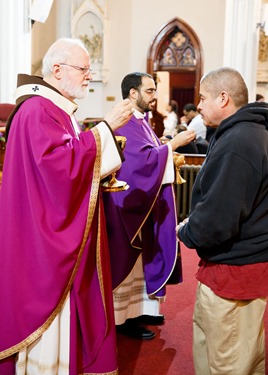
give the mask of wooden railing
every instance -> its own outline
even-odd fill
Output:
[[[185,160],[185,164],[181,166],[180,170],[180,174],[183,179],[186,180],[186,183],[180,184],[175,184],[176,201],[178,220],[179,222],[184,220],[189,214],[191,203],[191,198],[193,185],[196,177],[205,159],[205,154],[184,154]]]
[[[183,154],[185,158],[185,164],[190,165],[202,165],[203,161],[204,162],[206,154]]]

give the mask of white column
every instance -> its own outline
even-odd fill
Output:
[[[0,0],[0,44],[1,48],[0,61],[0,102],[5,102],[14,103],[13,94],[16,88],[17,78],[17,73],[31,73],[31,29],[29,17],[29,0]]]
[[[258,58],[259,32],[258,23],[260,22],[261,12],[261,0],[226,0],[226,15],[225,28],[224,51],[224,66],[228,66],[238,70],[241,73],[245,80],[249,90],[249,100],[254,102],[256,93],[257,60]]]

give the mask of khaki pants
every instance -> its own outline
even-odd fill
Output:
[[[253,300],[233,300],[221,298],[213,293],[205,284],[198,283],[193,320],[193,352],[195,371],[196,375],[265,375],[265,342],[263,318],[266,306],[266,298],[261,298]]]

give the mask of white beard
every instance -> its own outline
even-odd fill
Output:
[[[85,86],[73,87],[69,80],[67,78],[63,78],[61,82],[61,87],[63,91],[67,93],[70,97],[78,99],[82,99],[86,97],[88,93],[88,86]]]

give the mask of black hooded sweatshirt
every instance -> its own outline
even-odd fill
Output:
[[[204,163],[196,178],[192,193],[192,203],[188,222],[179,231],[179,238],[190,248],[195,248],[200,258],[210,262],[232,265],[242,265],[268,261],[268,103],[249,103],[240,109],[233,115],[222,121],[210,142],[210,146]]]

